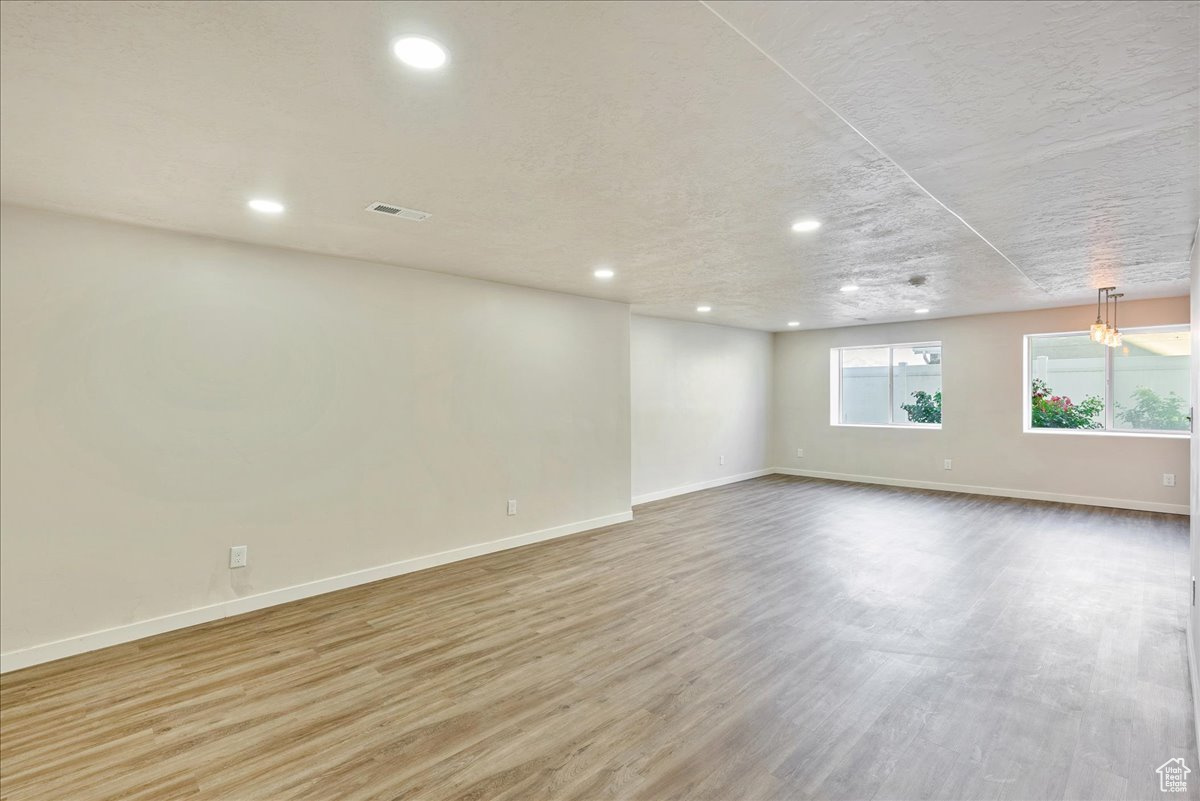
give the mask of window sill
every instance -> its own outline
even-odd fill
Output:
[[[1055,428],[1034,428],[1026,426],[1023,433],[1040,435],[1083,436],[1126,438],[1174,439],[1185,440],[1191,436],[1189,431],[1168,432],[1127,431],[1059,429]]]
[[[856,428],[888,429],[897,430],[942,430],[942,424],[864,424],[842,423],[830,423],[833,427]]]

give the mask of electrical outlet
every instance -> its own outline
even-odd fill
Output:
[[[797,458],[804,458],[804,450],[801,448],[797,448],[796,455]]]
[[[513,516],[517,514],[517,499],[509,499],[507,502],[507,516]]]
[[[1164,473],[1162,476],[1162,482],[1163,486],[1172,487],[1176,486],[1176,481],[1175,474],[1171,473]]]
[[[723,466],[725,463],[725,459],[724,455],[720,455],[722,456],[719,456],[719,465]]]
[[[248,549],[246,545],[240,546],[231,546],[229,556],[229,567],[233,569],[246,567],[248,563]]]
[[[952,459],[944,459],[944,470],[952,470]]]

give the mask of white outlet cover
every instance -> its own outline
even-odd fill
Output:
[[[233,546],[230,548],[229,561],[229,567],[232,569],[245,567],[248,563],[248,546]]]
[[[944,470],[952,470],[952,459],[944,459]]]
[[[517,514],[517,501],[514,499],[509,499],[507,503],[507,515],[512,516]]]
[[[1176,479],[1175,474],[1168,473],[1164,473],[1162,477],[1162,481],[1163,485],[1168,487],[1172,487],[1176,486]]]
[[[804,458],[804,450],[801,448],[797,448],[796,454],[797,458]]]

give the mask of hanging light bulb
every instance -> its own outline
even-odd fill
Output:
[[[1093,342],[1104,343],[1108,326],[1106,322],[1101,319],[1100,307],[1101,303],[1101,293],[1106,293],[1113,287],[1103,287],[1097,289],[1097,314],[1096,321],[1090,326],[1090,337]],[[1107,300],[1104,301],[1107,309]]]
[[[1105,292],[1105,326],[1100,344],[1108,345],[1108,342],[1113,332],[1113,328],[1109,321],[1111,316],[1110,309],[1112,303],[1110,290]]]
[[[1122,343],[1122,336],[1117,325],[1117,299],[1123,297],[1123,293],[1110,294],[1113,304],[1112,326],[1105,340],[1105,344],[1112,348],[1119,347]]]

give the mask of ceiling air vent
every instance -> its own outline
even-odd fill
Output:
[[[421,211],[381,202],[375,202],[366,207],[366,210],[390,216],[404,219],[412,221],[424,221],[430,217],[431,213]]]

